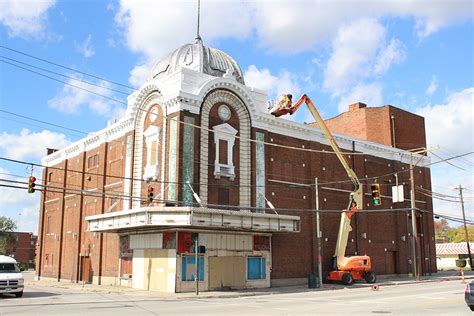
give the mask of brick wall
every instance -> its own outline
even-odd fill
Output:
[[[11,234],[14,236],[15,240],[13,243],[9,244],[7,251],[7,255],[14,257],[16,261],[20,263],[24,263],[28,264],[28,267],[33,268],[35,264],[35,252],[36,246],[37,236],[33,235],[33,233],[23,232],[15,232]]]
[[[361,103],[357,103],[349,106],[350,110],[341,114],[334,118],[329,119],[325,121],[328,127],[331,131],[349,135],[363,140],[367,140],[394,147],[406,150],[415,148],[426,147],[426,142],[424,118],[415,114],[411,113],[390,105],[379,107],[367,107]],[[310,124],[315,126],[315,123]]]
[[[88,232],[84,220],[86,216],[121,210],[123,206],[123,182],[125,151],[125,142],[127,135],[115,140],[104,143],[98,147],[65,160],[58,165],[45,169],[42,184],[46,187],[41,203],[41,208],[39,242],[39,263],[38,276],[76,281],[81,279],[81,257],[90,257],[91,269],[91,277],[104,276],[115,277],[118,273],[118,261],[119,255],[118,236],[114,234],[96,234]]]
[[[277,208],[288,208],[295,211],[279,212],[301,216],[301,234],[275,234],[272,238],[273,264],[272,279],[303,277],[316,270],[316,228],[314,212],[301,212],[297,209],[315,209],[315,190],[299,186],[279,185],[271,180],[279,180],[304,184],[313,184],[316,176],[319,182],[319,205],[322,212],[321,219],[323,271],[331,270],[331,261],[335,248],[340,219],[340,214],[329,211],[346,209],[350,193],[333,190],[352,190],[352,185],[348,180],[347,175],[337,158],[332,154],[301,152],[266,145],[267,157],[266,163],[267,180],[266,195]],[[359,254],[368,254],[372,257],[374,271],[379,274],[407,273],[412,270],[408,262],[410,248],[406,224],[410,225],[411,221],[406,212],[385,212],[383,213],[357,213],[351,223],[353,230],[350,234],[346,253],[350,255]],[[365,178],[389,174],[402,169],[408,171],[408,165],[367,155],[348,155],[347,157],[364,186],[364,191],[368,194],[373,180],[364,181]],[[423,253],[419,259],[425,264],[424,271],[436,271],[433,235],[433,219],[431,214],[424,214],[419,219],[419,234]],[[410,202],[391,204],[391,186],[395,184],[395,176],[391,175],[376,179],[381,185],[382,207],[371,206],[371,196],[365,196],[364,209],[409,208]],[[267,141],[287,146],[331,151],[330,147],[315,143],[310,143],[285,136],[268,133]],[[430,184],[429,169],[415,167],[415,183],[427,188]],[[432,211],[431,199],[417,194],[417,206],[424,210]],[[399,184],[405,184],[405,197],[409,197],[409,172],[399,173]],[[346,181],[345,183],[330,183],[339,180]]]

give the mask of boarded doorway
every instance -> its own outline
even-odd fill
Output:
[[[81,281],[85,282],[86,283],[92,283],[91,264],[90,257],[88,256],[82,256],[81,259]]]
[[[209,290],[226,289],[235,289],[244,288],[246,283],[246,262],[245,257],[209,257]]]
[[[388,251],[386,252],[385,269],[385,274],[398,274],[397,259],[397,252],[395,251]]]

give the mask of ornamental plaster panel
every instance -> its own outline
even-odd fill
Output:
[[[208,151],[209,134],[207,129],[209,125],[209,112],[213,105],[217,103],[222,102],[233,108],[238,114],[240,125],[240,164],[239,173],[240,179],[239,200],[239,205],[243,207],[250,207],[251,203],[251,194],[250,190],[251,178],[251,163],[248,157],[251,151],[249,138],[251,125],[249,112],[245,111],[239,111],[241,108],[246,109],[246,105],[237,97],[231,92],[227,90],[214,90],[207,95],[202,106],[201,115],[201,133],[200,138],[201,142],[200,181],[200,196],[204,204],[208,204],[208,155],[201,154]]]
[[[149,84],[142,88],[136,98],[129,115],[134,115],[133,119],[134,123],[135,135],[134,148],[132,184],[132,196],[138,197],[141,196],[142,185],[142,181],[138,180],[142,178],[143,166],[144,126],[146,115],[154,105],[160,106],[164,117],[168,116],[165,108],[162,103],[163,99],[160,91],[157,86],[153,84]],[[134,199],[132,203],[132,207],[140,207],[140,199]],[[163,128],[162,135],[166,135],[166,124]],[[167,137],[163,136],[163,140]]]

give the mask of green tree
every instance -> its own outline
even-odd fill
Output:
[[[451,228],[449,229],[446,234],[448,237],[450,242],[466,242],[464,226],[459,226],[461,227]],[[474,225],[468,225],[467,228],[469,241],[474,243]]]
[[[12,233],[13,232],[17,229],[17,225],[16,224],[12,219],[5,216],[0,216],[0,254],[6,255],[8,250],[8,246],[17,241]]]

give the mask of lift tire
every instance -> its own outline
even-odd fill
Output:
[[[326,284],[331,283],[331,280],[328,279],[329,273],[330,272],[324,271],[322,273],[322,282]]]
[[[365,279],[367,283],[372,284],[376,282],[376,274],[372,271],[370,271],[365,274]]]
[[[346,273],[342,276],[342,283],[345,285],[350,285],[354,283],[354,281],[353,277],[351,273],[348,272]]]

